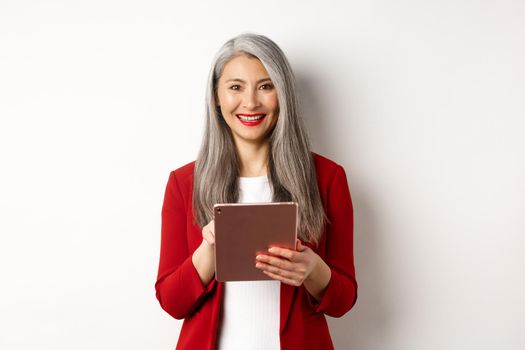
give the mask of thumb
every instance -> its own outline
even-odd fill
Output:
[[[298,238],[296,241],[296,250],[300,252],[306,251],[304,250],[308,249],[308,247],[303,245],[301,241]]]

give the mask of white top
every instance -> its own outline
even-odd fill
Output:
[[[221,321],[218,338],[218,350],[235,350],[239,349],[246,350],[269,350],[280,349],[279,327],[280,323],[280,281],[236,281],[224,283],[224,295]],[[239,177],[239,203],[272,202],[272,192],[267,175],[257,177]]]

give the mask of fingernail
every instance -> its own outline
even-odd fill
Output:
[[[274,249],[276,248],[272,247],[267,250],[272,253],[276,250]]]
[[[256,266],[258,268],[260,268],[262,265],[263,264],[257,263]]]

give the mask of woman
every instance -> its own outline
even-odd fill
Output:
[[[325,315],[341,317],[356,303],[357,293],[353,256],[353,209],[344,169],[332,161],[310,151],[307,137],[298,113],[298,104],[293,73],[284,54],[276,44],[263,35],[242,34],[226,42],[216,56],[209,76],[205,133],[197,160],[171,172],[166,189],[162,213],[161,246],[156,295],[163,309],[175,318],[184,320],[176,349],[333,349]],[[266,202],[271,201],[295,201],[299,203],[299,225],[296,251],[273,247],[272,255],[260,254],[253,263],[273,280],[263,281],[221,283],[214,279],[214,243],[213,204],[229,202]]]

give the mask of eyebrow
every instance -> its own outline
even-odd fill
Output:
[[[239,78],[234,78],[226,81],[226,83],[231,82],[237,82],[246,83],[245,81]],[[266,78],[264,78],[257,81],[256,84],[258,84],[264,81],[270,81],[272,80],[268,77]]]

